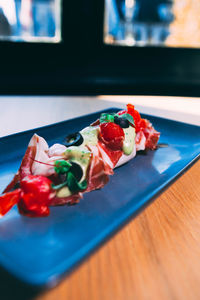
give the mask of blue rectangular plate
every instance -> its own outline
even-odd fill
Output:
[[[64,206],[51,208],[51,215],[46,218],[28,218],[20,215],[15,207],[5,216],[0,219],[0,265],[20,280],[36,287],[41,287],[54,285],[59,280],[93,250],[108,238],[126,222],[143,208],[165,187],[171,182],[199,156],[200,150],[200,127],[177,122],[155,117],[143,116],[149,119],[157,130],[161,132],[160,142],[169,146],[153,151],[149,151],[145,154],[139,154],[131,161],[117,169],[107,185],[103,189],[87,193],[77,206]],[[67,134],[80,130],[98,118],[101,112],[33,130],[1,138],[0,143],[0,192],[4,189],[18,169],[30,138],[34,132],[44,137],[50,145],[57,142],[62,142]],[[103,112],[114,112],[119,110],[113,108]]]

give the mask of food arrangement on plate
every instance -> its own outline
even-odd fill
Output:
[[[68,135],[63,144],[55,144],[49,147],[45,139],[35,134],[31,139],[18,171],[11,182],[0,196],[0,216],[5,215],[13,206],[17,204],[19,212],[23,215],[31,217],[41,217],[48,216],[50,212],[50,206],[70,204],[77,204],[82,197],[84,193],[101,188],[109,181],[109,176],[113,174],[113,169],[127,162],[135,156],[137,151],[148,149],[155,151],[160,135],[148,120],[142,119],[139,113],[132,104],[128,104],[126,109],[113,114],[105,113],[101,114],[99,119],[87,127],[78,132]]]

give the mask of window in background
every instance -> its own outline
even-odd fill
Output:
[[[116,0],[105,0],[104,29],[104,42],[107,44],[118,45],[135,46],[159,46],[182,47],[200,47],[200,0]]]
[[[61,0],[0,0],[0,40],[16,41],[37,42],[61,42]]]

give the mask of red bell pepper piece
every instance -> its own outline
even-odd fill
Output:
[[[2,195],[0,195],[0,216],[2,216],[6,214],[13,206],[19,202],[21,193],[21,189],[17,189],[11,192],[6,193]]]
[[[146,121],[143,119],[141,117],[138,111],[136,110],[135,109],[134,105],[130,104],[127,104],[127,113],[131,115],[132,116],[134,120],[136,133],[140,131],[143,131],[147,126]]]
[[[23,189],[24,194],[31,193],[33,194],[36,199],[37,197],[37,203],[39,203],[43,205],[48,205],[50,200],[50,195],[52,191],[52,190],[51,186],[52,182],[51,180],[44,176],[38,175],[29,175],[22,179],[22,180],[20,184],[22,191]]]
[[[38,199],[31,193],[27,193],[22,196],[22,198],[18,204],[18,208],[20,213],[23,215],[31,217],[44,217],[49,215],[50,211],[48,206],[47,205],[43,205],[37,202]]]
[[[52,197],[52,193],[56,192],[53,192],[51,186],[52,182],[46,177],[38,175],[27,175],[21,182],[21,188],[23,192],[21,196],[20,202],[18,204],[19,211],[24,215],[31,217],[39,217],[48,216],[50,212],[48,207],[50,204]]]

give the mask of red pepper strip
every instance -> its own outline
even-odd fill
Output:
[[[130,104],[127,104],[127,113],[131,115],[133,118],[135,123],[135,127],[136,133],[140,131],[144,131],[144,130],[147,126],[146,120],[142,119],[138,111],[136,109],[135,111],[134,105]]]
[[[6,214],[13,206],[19,202],[21,193],[21,189],[18,189],[11,192],[7,193],[0,195],[0,216],[2,216]]]

